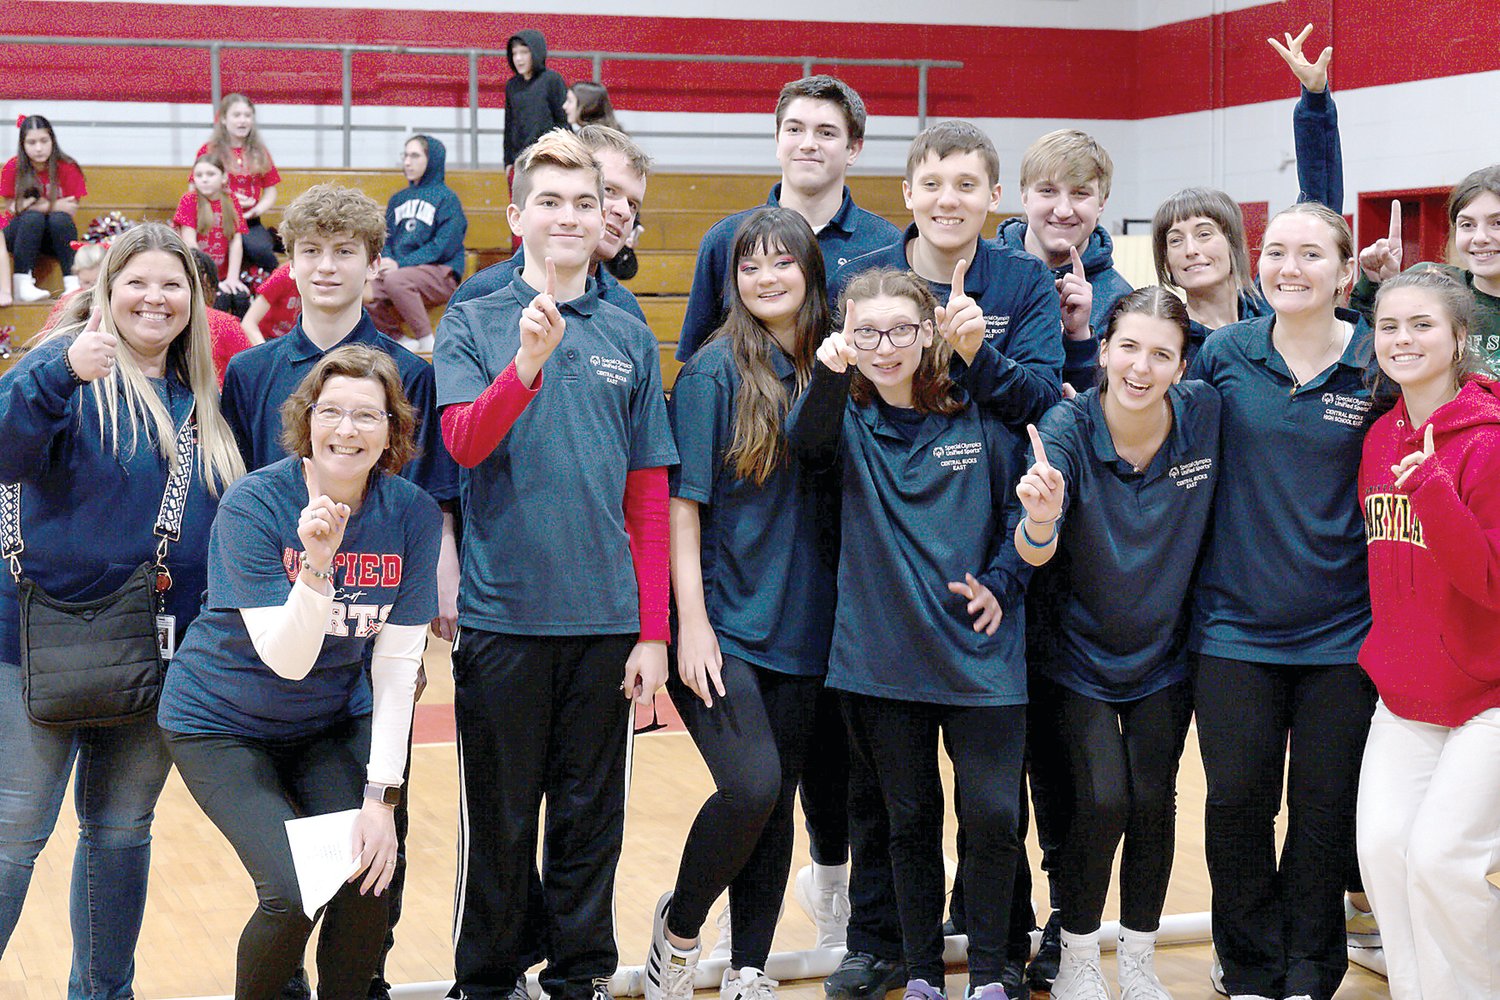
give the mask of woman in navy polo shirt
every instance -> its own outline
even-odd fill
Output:
[[[416,418],[389,354],[361,345],[348,345],[323,357],[282,407],[287,458],[249,474],[226,493],[209,539],[209,577],[204,606],[169,672],[158,715],[174,761],[198,804],[230,841],[256,883],[259,904],[238,941],[236,1000],[276,999],[304,953],[314,922],[305,914],[284,824],[295,817],[359,809],[353,834],[358,870],[328,904],[318,952],[319,996],[335,1000],[364,1000],[387,929],[387,900],[382,894],[393,874],[397,847],[392,806],[398,801],[426,625],[436,613],[436,570],[441,522],[435,500],[397,473],[412,456]]]
[[[991,1000],[1004,994],[1005,943],[1018,850],[1018,800],[1025,732],[1024,581],[1028,574],[1009,541],[1009,531],[1019,512],[1012,489],[1019,442],[998,417],[973,403],[948,375],[953,316],[934,329],[936,302],[926,281],[909,272],[879,268],[859,274],[846,288],[844,326],[821,345],[811,383],[789,417],[788,436],[794,452],[811,469],[834,469],[843,479],[838,593],[827,685],[841,692],[853,747],[875,774],[889,815],[891,863],[911,1000],[934,1000],[945,995],[942,926],[944,883],[941,840],[944,806],[938,763],[940,739],[953,760],[967,845],[964,856],[971,993]]]
[[[789,456],[782,425],[792,402],[811,378],[815,351],[829,329],[823,258],[815,236],[800,213],[768,206],[752,212],[737,230],[731,259],[736,287],[725,324],[685,365],[674,386],[668,409],[681,462],[672,472],[671,539],[677,634],[668,690],[714,777],[717,791],[701,808],[685,843],[675,888],[658,902],[644,986],[648,1000],[689,1000],[701,926],[714,900],[728,887],[733,923],[731,963],[724,976],[725,996],[766,997],[771,983],[763,975],[788,876],[793,842],[793,801],[812,731],[832,633],[834,577],[828,490]]]
[[[1176,775],[1193,706],[1186,646],[1187,598],[1218,475],[1220,402],[1216,389],[1199,381],[1182,383],[1190,322],[1183,302],[1159,286],[1128,294],[1114,307],[1101,338],[1101,386],[1054,405],[1032,431],[1035,463],[1016,489],[1027,512],[1013,539],[1020,556],[1053,576],[1062,599],[1054,634],[1035,655],[1031,699],[1049,706],[1071,773],[1073,822],[1065,836],[1054,877],[1061,913],[1061,965],[1051,991],[1054,1000],[1080,1000],[1108,995],[1101,969],[1098,935],[1115,853],[1123,836],[1120,933],[1117,955],[1121,993],[1132,1000],[1167,1000],[1154,968],[1154,947],[1174,854]]]
[[[1199,655],[1195,705],[1207,786],[1205,850],[1213,891],[1214,938],[1226,988],[1232,996],[1329,1000],[1347,969],[1342,892],[1352,851],[1354,810],[1360,759],[1374,703],[1372,686],[1357,664],[1357,653],[1370,624],[1364,527],[1355,491],[1363,436],[1374,417],[1368,379],[1371,333],[1359,314],[1335,306],[1355,271],[1352,236],[1343,218],[1323,205],[1302,202],[1279,213],[1266,228],[1258,279],[1274,314],[1226,326],[1209,337],[1188,372],[1218,387],[1223,401],[1222,450],[1225,460],[1197,591],[1190,645]],[[1274,822],[1279,809],[1289,739],[1288,833],[1278,863]]]

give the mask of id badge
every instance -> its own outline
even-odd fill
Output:
[[[164,661],[170,661],[175,654],[176,638],[176,632],[175,615],[160,614],[156,616],[156,629],[159,652]]]

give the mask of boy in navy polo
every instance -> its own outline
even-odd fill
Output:
[[[783,87],[776,106],[776,155],[782,169],[781,180],[772,188],[766,203],[796,210],[809,222],[824,253],[826,272],[830,277],[848,261],[892,242],[900,232],[886,220],[856,206],[845,183],[847,170],[855,163],[864,143],[866,112],[862,98],[844,82],[824,74],[792,81]],[[727,312],[726,293],[731,247],[736,229],[753,208],[723,218],[710,229],[700,244],[691,291],[676,356],[685,362],[721,324]]]
[[[624,133],[604,125],[590,124],[579,130],[578,137],[594,154],[602,169],[604,189],[604,227],[588,273],[597,280],[599,298],[624,310],[645,323],[645,315],[635,297],[602,263],[613,260],[633,230],[644,198],[651,165],[650,157]],[[463,282],[449,300],[449,307],[480,297],[510,284],[515,273],[525,266],[524,246],[509,259],[490,265]]]
[[[909,150],[903,193],[914,222],[890,244],[848,262],[837,272],[831,287],[841,289],[858,274],[880,266],[912,271],[925,280],[948,310],[956,312],[961,301],[983,313],[984,342],[977,351],[955,349],[954,374],[977,402],[998,415],[1013,432],[1036,420],[1061,396],[1060,373],[1064,361],[1059,294],[1045,265],[1030,254],[981,238],[987,214],[999,206],[999,156],[990,138],[969,122],[947,121],[930,126],[915,138]],[[851,811],[851,840],[854,856],[850,882],[849,950],[840,968],[825,981],[825,991],[836,1000],[863,1000],[905,980],[888,847],[888,825],[878,794],[866,782],[865,769],[855,765],[850,800],[861,804]],[[962,921],[961,891],[954,909],[955,919]],[[1016,894],[1029,894],[1029,877]],[[1029,911],[1013,905],[1013,916]]]
[[[644,324],[602,300],[587,273],[603,228],[601,171],[592,153],[574,135],[558,130],[539,139],[517,162],[509,221],[530,250],[524,266],[507,286],[445,312],[435,358],[445,440],[461,466],[466,522],[462,558],[466,568],[454,665],[462,808],[456,916],[454,996],[498,1000],[522,989],[529,956],[546,954],[542,986],[554,1000],[605,1000],[617,960],[612,914],[613,883],[623,837],[624,771],[632,697],[647,703],[666,677],[668,577],[666,468],[678,461],[668,425],[655,338]],[[548,805],[541,901],[529,894],[542,798]]]
[[[1111,236],[1098,222],[1110,195],[1113,167],[1109,154],[1094,138],[1077,129],[1061,129],[1040,137],[1023,154],[1020,172],[1024,216],[1003,220],[997,232],[996,241],[1039,258],[1052,270],[1062,302],[1065,355],[1062,379],[1080,392],[1094,384],[1099,348],[1097,334],[1115,303],[1132,290],[1128,281],[1114,268]]]
[[[401,475],[424,489],[442,508],[442,534],[437,574],[439,615],[431,623],[433,633],[451,641],[456,633],[459,564],[454,524],[458,492],[458,469],[442,445],[431,365],[378,331],[362,304],[366,286],[378,273],[387,228],[382,207],[362,192],[331,183],[312,186],[289,205],[280,228],[303,310],[291,332],[230,358],[221,392],[221,408],[237,439],[247,470],[259,469],[286,457],[279,408],[323,355],[344,344],[364,344],[387,352],[397,364],[406,397],[418,413],[417,456],[402,469]],[[391,885],[391,929],[399,919],[405,872],[406,794],[395,814],[400,845],[397,871]],[[384,978],[384,960],[395,940],[389,933],[372,991],[388,990]],[[287,996],[308,996],[304,973],[289,983]],[[426,682],[419,676],[418,699]]]

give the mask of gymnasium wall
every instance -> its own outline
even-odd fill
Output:
[[[328,0],[294,7],[225,0],[212,4],[10,0],[0,10],[0,34],[383,43],[503,47],[506,36],[524,26],[542,29],[554,51],[593,49],[963,60],[963,70],[932,70],[930,116],[973,118],[995,137],[1007,174],[1005,208],[1016,209],[1015,169],[1021,151],[1036,135],[1066,122],[1094,131],[1116,157],[1117,179],[1106,222],[1147,217],[1161,197],[1190,182],[1222,185],[1240,201],[1290,202],[1296,195],[1289,124],[1296,83],[1263,39],[1312,21],[1311,49],[1335,44],[1334,82],[1343,128],[1350,209],[1359,190],[1443,185],[1500,154],[1484,140],[1500,75],[1500,49],[1492,45],[1493,19],[1468,0],[1283,0],[955,0],[920,10],[927,23],[910,23],[915,6],[894,0],[823,0],[811,21],[805,1],[765,0],[735,17],[704,17],[696,0],[548,4],[548,13],[511,13],[493,0],[420,0]],[[64,131],[64,146],[84,163],[186,163],[207,132],[208,53],[1,45],[0,115],[39,111],[60,120],[97,123]],[[667,169],[772,170],[770,96],[800,68],[615,62],[603,68],[621,118]],[[356,121],[391,129],[355,136],[354,166],[395,166],[402,129],[418,126],[447,138],[467,126],[465,59],[359,53],[354,60]],[[249,91],[262,105],[262,123],[334,126],[341,120],[337,54],[227,51],[223,58],[225,88]],[[870,141],[856,168],[867,172],[899,171],[915,121],[915,72],[907,69],[849,68],[843,72],[871,106]],[[290,166],[337,166],[343,151],[337,132],[267,130],[279,163]],[[497,57],[481,59],[481,127],[498,130],[507,66]],[[499,161],[499,135],[482,136],[478,165]],[[587,61],[551,60],[569,80],[590,75]],[[450,165],[470,165],[468,138],[450,141]],[[167,123],[150,130],[109,127],[120,120]]]

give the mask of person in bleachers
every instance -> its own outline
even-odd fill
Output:
[[[406,141],[402,156],[402,167],[408,186],[392,196],[385,211],[386,239],[379,260],[379,273],[369,284],[368,309],[377,327],[410,350],[429,352],[433,349],[433,331],[426,309],[447,301],[465,272],[464,245],[468,222],[457,195],[445,184],[446,146],[434,137],[418,134]],[[410,335],[401,335],[403,323]]]
[[[273,271],[277,265],[273,234],[263,225],[262,216],[275,204],[280,176],[257,130],[255,104],[243,94],[233,93],[223,97],[219,104],[211,137],[198,151],[197,158],[212,151],[227,169],[229,189],[248,228],[243,238],[243,264]]]
[[[84,174],[75,160],[60,150],[51,123],[41,115],[23,115],[18,118],[18,153],[0,169],[0,197],[8,200],[8,219],[3,230],[6,246],[14,256],[14,274],[11,282],[15,301],[21,303],[42,301],[50,297],[50,292],[37,287],[32,271],[38,256],[45,253],[56,258],[61,268],[65,292],[76,290],[80,284],[73,273],[74,253],[71,243],[78,237],[74,215],[87,192]]]
[[[579,81],[569,86],[564,107],[569,125],[576,130],[591,124],[597,124],[620,130],[607,89],[603,84],[592,81]]]

